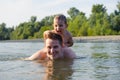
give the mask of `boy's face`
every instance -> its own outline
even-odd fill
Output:
[[[62,54],[62,47],[59,42],[58,40],[53,40],[48,38],[47,40],[46,38],[45,45],[46,49],[48,58],[50,58],[52,60],[60,58]]]
[[[65,22],[61,20],[55,19],[54,20],[54,24],[53,24],[55,32],[59,34],[63,34],[65,29],[67,28],[67,24],[65,24]]]

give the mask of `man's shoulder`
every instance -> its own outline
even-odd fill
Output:
[[[72,51],[72,49],[68,47],[66,47],[62,50],[64,50],[64,56],[67,58],[75,58],[76,56],[77,55],[73,52],[75,51]]]

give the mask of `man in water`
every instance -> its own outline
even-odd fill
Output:
[[[45,45],[43,49],[38,51],[31,56],[25,59],[26,60],[47,60],[45,59],[49,60],[64,59],[73,59],[77,56],[75,54],[70,48],[66,47],[63,46],[63,41],[61,36],[60,35],[53,32],[48,32],[47,37],[44,41],[45,43]]]

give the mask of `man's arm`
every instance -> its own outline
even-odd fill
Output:
[[[46,54],[43,48],[42,50],[40,50],[35,53],[31,56],[25,59],[26,60],[42,60],[46,58]]]

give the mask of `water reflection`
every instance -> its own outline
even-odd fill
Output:
[[[72,78],[72,76],[73,72],[74,72],[72,68],[73,60],[59,60],[55,61],[48,61],[44,63],[41,64],[44,65],[46,68],[45,72],[46,72],[45,76],[43,80],[68,80]]]

